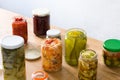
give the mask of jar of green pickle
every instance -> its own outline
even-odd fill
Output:
[[[78,60],[78,76],[79,80],[96,80],[97,76],[96,78],[97,74],[97,66],[98,62],[97,55],[95,51],[90,49],[84,49],[86,50],[82,50],[80,53],[80,56]]]
[[[104,47],[103,52],[104,63],[108,66],[111,67],[120,67],[120,40],[116,39],[110,39],[106,40],[103,44],[103,49]]]
[[[25,59],[24,44],[24,40],[23,38],[19,36],[11,35],[12,36],[7,36],[2,39],[1,43],[2,57],[4,72],[4,80],[26,80],[25,69]]]
[[[85,49],[86,47],[87,38],[86,33],[83,29],[77,28],[73,28],[68,30],[67,31],[65,35],[65,59],[67,63],[73,66],[76,66],[78,63],[78,58],[81,50]]]

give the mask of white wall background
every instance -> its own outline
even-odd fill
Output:
[[[88,36],[101,40],[105,40],[109,38],[115,38],[120,39],[120,0],[0,0],[0,7],[3,8],[19,13],[25,16],[31,17],[32,19],[32,10],[36,8],[47,8],[51,11],[50,16],[51,14],[51,25],[53,25],[64,28],[79,27],[84,29],[85,30],[86,30]]]

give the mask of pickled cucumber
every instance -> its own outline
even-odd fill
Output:
[[[74,66],[78,64],[78,58],[81,50],[85,49],[86,45],[87,38],[83,31],[81,31],[78,29],[73,29],[75,30],[71,30],[66,33],[65,40],[65,59],[68,64],[73,65],[74,65]]]

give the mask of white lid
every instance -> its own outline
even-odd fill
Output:
[[[28,49],[27,51],[26,49],[25,58],[28,60],[35,60],[39,58],[40,58],[41,54],[39,53],[41,52],[35,49]]]
[[[59,36],[60,35],[60,31],[56,29],[52,29],[47,31],[47,36]]]
[[[34,9],[32,12],[33,15],[41,16],[45,16],[50,14],[50,11],[48,9],[44,8],[37,8],[39,9]]]
[[[11,35],[4,37],[1,42],[1,47],[8,49],[15,49],[21,47],[23,44],[24,46],[24,39],[22,37],[14,35]]]

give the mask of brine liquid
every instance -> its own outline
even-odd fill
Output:
[[[78,65],[78,60],[81,49],[82,50],[86,48],[86,43],[87,39],[85,34],[81,31],[77,30],[72,30],[74,31],[70,31],[66,34],[65,41],[65,59],[67,63],[74,66]]]

